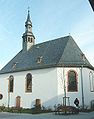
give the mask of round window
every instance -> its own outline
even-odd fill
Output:
[[[4,97],[2,96],[4,95],[0,94],[0,100]]]

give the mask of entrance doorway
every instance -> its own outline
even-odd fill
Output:
[[[19,96],[17,96],[16,99],[16,107],[19,108],[20,108],[21,101],[21,97]]]

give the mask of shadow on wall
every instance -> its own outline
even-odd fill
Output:
[[[52,98],[47,97],[48,99],[49,100],[45,99],[48,101],[46,101],[43,99],[39,97],[34,100],[33,101],[31,105],[32,108],[36,106],[37,105],[41,105],[41,107],[49,108],[53,108],[55,104],[58,104],[58,97],[57,96]]]
[[[40,99],[39,97],[34,100],[33,101],[31,105],[32,108],[36,106],[37,105],[41,105],[41,107],[44,107],[50,109],[54,109],[54,106],[60,104],[65,105],[65,99],[63,95],[61,95],[51,98],[47,97],[48,99],[49,100],[45,99],[48,101],[44,101],[41,97]],[[74,100],[70,100],[72,99],[70,97],[66,97],[66,105],[69,106],[69,105],[74,106],[74,101],[76,97],[75,95]]]

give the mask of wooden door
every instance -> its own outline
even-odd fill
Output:
[[[41,108],[41,99],[36,99],[35,106],[36,104],[36,108]]]
[[[22,97],[18,96],[16,98],[16,107],[19,108],[20,108],[21,98]]]

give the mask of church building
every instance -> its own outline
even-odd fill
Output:
[[[71,35],[63,37],[62,37],[48,41],[42,43],[36,44],[35,41],[35,37],[32,32],[32,23],[30,17],[30,13],[28,9],[28,13],[27,18],[25,24],[25,32],[22,37],[23,42],[22,46],[23,46],[21,51],[7,64],[1,69],[0,74],[0,106],[4,105],[7,107],[16,107],[29,108],[33,108],[35,104],[36,105],[40,105],[48,108],[49,107],[53,109],[54,105],[60,104],[65,105],[70,105],[74,106],[74,101],[77,97],[79,100],[79,105],[84,108],[86,107],[91,108],[94,104],[94,68],[90,63],[83,53],[74,40]]]

